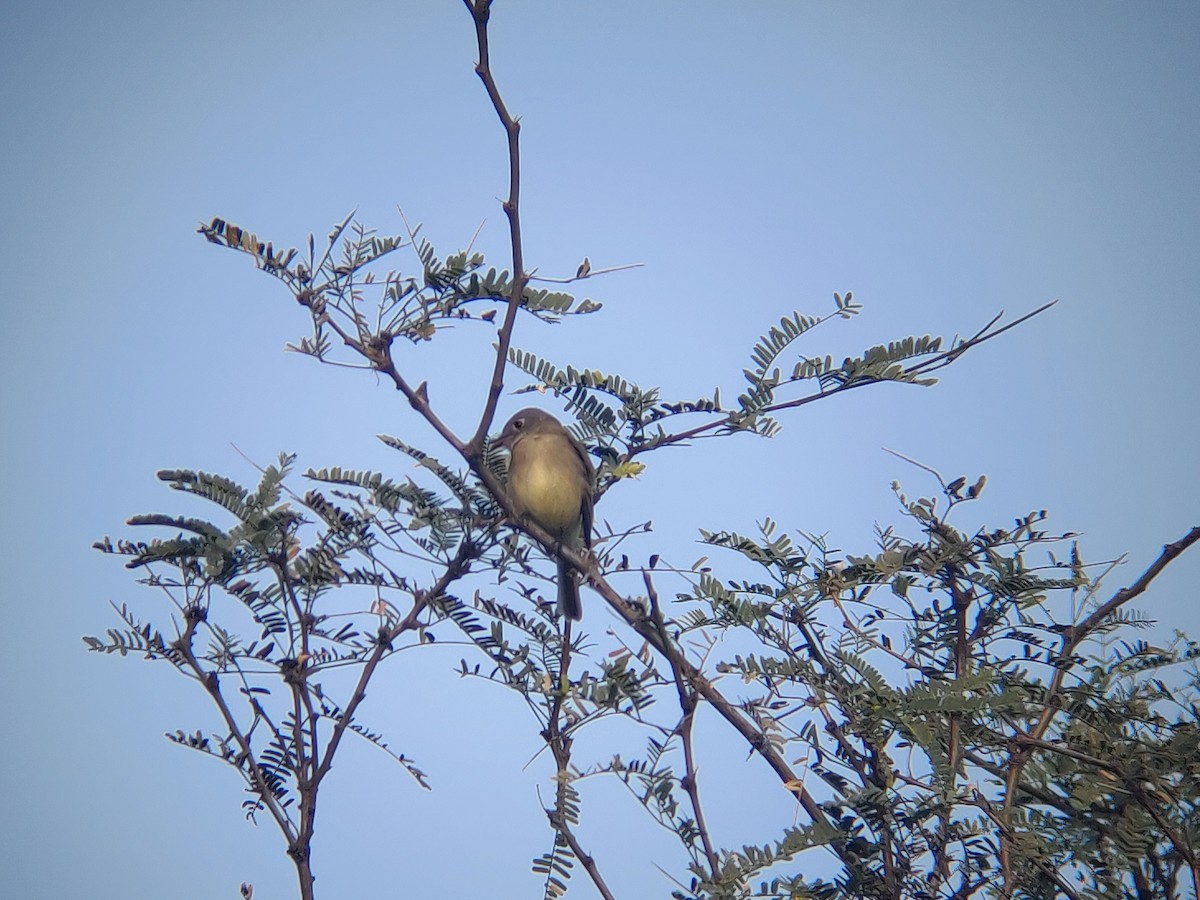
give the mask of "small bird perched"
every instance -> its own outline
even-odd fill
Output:
[[[526,408],[516,413],[507,423],[495,443],[509,451],[508,492],[514,506],[521,516],[530,519],[565,545],[576,549],[590,548],[593,517],[593,497],[595,470],[585,450],[553,416],[537,408]],[[581,610],[578,585],[570,564],[558,559],[558,610],[570,620],[580,620]]]

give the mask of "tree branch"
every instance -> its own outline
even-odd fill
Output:
[[[520,214],[520,163],[519,140],[520,124],[508,111],[492,74],[488,34],[491,0],[462,0],[474,19],[478,52],[476,72],[483,84],[506,134],[509,164],[509,192],[503,206],[509,225],[513,279],[504,319],[498,335],[495,362],[483,411],[475,432],[468,443],[467,459],[475,459],[482,450],[484,440],[490,428],[503,385],[503,380],[512,333],[528,279],[524,266]]]
[[[999,314],[971,338],[927,360],[915,364],[904,370],[906,375],[924,374],[948,366],[969,350],[996,337],[1053,307],[1058,301],[1052,300],[1003,327],[994,331],[989,331],[1004,313]],[[855,389],[896,379],[871,377],[843,383],[832,388],[797,398],[768,405],[759,410],[759,414],[772,414],[786,410],[794,409]],[[709,422],[678,433],[670,434],[636,449],[630,453],[630,458],[663,446],[679,443],[696,437],[705,436],[721,428],[731,425],[740,414],[731,413],[716,421]]]
[[[697,830],[702,843],[711,880],[716,881],[720,871],[719,857],[713,846],[700,800],[698,780],[698,767],[694,756],[693,727],[697,705],[695,695],[690,685],[686,682],[680,669],[675,663],[676,652],[668,656],[682,717],[676,729],[683,745],[685,762],[685,774],[680,784],[687,794],[692,808]],[[648,571],[643,571],[643,580],[647,589],[652,621],[662,640],[663,646],[675,650],[675,644],[668,635],[655,587]]]
[[[1159,556],[1133,584],[1116,592],[1111,599],[1101,605],[1077,626],[1069,626],[1064,629],[1062,646],[1058,654],[1060,664],[1056,668],[1047,692],[1046,707],[1036,725],[1029,733],[1031,737],[1042,739],[1061,703],[1060,693],[1067,674],[1075,666],[1070,658],[1079,645],[1086,639],[1120,607],[1145,591],[1153,580],[1174,560],[1200,539],[1200,526],[1195,526],[1178,541],[1165,545]]]

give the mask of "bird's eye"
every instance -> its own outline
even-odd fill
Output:
[[[524,424],[524,419],[518,419],[513,421],[513,427],[518,430],[522,428]]]

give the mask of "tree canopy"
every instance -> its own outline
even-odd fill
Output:
[[[547,848],[532,861],[549,899],[581,880],[608,898],[611,861],[590,849],[583,782],[627,788],[647,819],[677,839],[680,865],[668,874],[678,898],[1184,897],[1196,894],[1200,754],[1194,641],[1158,646],[1135,636],[1148,621],[1130,606],[1171,562],[1200,539],[1200,526],[1170,540],[1134,581],[1113,588],[1113,561],[1089,565],[1074,534],[1051,530],[1045,510],[1022,511],[1002,524],[972,518],[985,476],[947,477],[913,459],[919,492],[895,484],[900,522],[877,528],[875,544],[849,553],[793,524],[764,519],[752,535],[697,522],[706,555],[690,563],[642,550],[651,524],[610,525],[603,498],[660,454],[687,452],[696,442],[779,436],[802,407],[883,383],[925,388],[966,353],[1050,308],[1049,302],[1009,322],[998,315],[963,337],[903,336],[840,359],[815,349],[823,324],[855,317],[862,307],[850,291],[837,292],[826,310],[786,311],[750,348],[739,386],[675,398],[616,373],[546,359],[516,344],[523,327],[601,314],[602,305],[576,289],[624,265],[594,268],[586,256],[572,278],[544,279],[525,259],[522,235],[520,128],[490,67],[488,0],[464,0],[475,30],[478,75],[506,138],[510,258],[494,265],[471,245],[442,257],[417,226],[383,237],[351,216],[296,250],[217,217],[198,229],[207,241],[243,255],[284,287],[309,320],[289,349],[331,365],[357,367],[392,386],[437,436],[421,446],[408,435],[379,435],[415,475],[329,466],[296,473],[297,457],[283,452],[250,488],[227,476],[187,469],[161,470],[159,480],[214,507],[210,517],[149,513],[128,520],[146,538],[97,541],[166,598],[171,622],[118,605],[119,625],[85,641],[89,649],[165,662],[200,686],[217,712],[217,725],[168,733],[170,740],[226,763],[244,783],[246,817],[275,824],[297,869],[301,897],[313,898],[318,798],[347,735],[383,749],[423,789],[436,779],[369,723],[368,685],[399,677],[386,663],[398,654],[452,641],[463,646],[460,677],[483,679],[516,693],[557,775],[546,799]],[[506,462],[490,441],[504,389],[553,397],[596,462],[597,529],[592,552],[566,547],[515,511],[505,489]],[[705,815],[707,792],[724,789],[721,772],[702,765],[718,724],[795,804],[794,826],[745,832]],[[468,329],[494,355],[491,376],[474,397],[446,397],[410,371],[407,348],[442,343],[450,331]],[[585,604],[610,609],[620,626],[601,636],[558,618],[552,600],[553,558],[565,559],[586,583]],[[640,753],[598,752],[619,722],[640,735]],[[449,406],[477,405],[474,431],[459,434],[447,422]]]

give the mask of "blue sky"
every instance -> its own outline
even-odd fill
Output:
[[[1198,519],[1194,342],[1200,331],[1200,57],[1200,8],[1193,4],[499,3],[493,17],[494,68],[509,107],[523,119],[525,253],[543,275],[571,275],[585,254],[595,266],[645,264],[585,285],[605,312],[554,328],[524,323],[515,343],[556,360],[618,372],[671,396],[734,395],[755,338],[785,313],[828,311],[832,292],[851,290],[867,309],[859,319],[814,332],[804,350],[841,356],[906,334],[972,332],[1003,308],[1013,317],[1059,297],[1055,309],[962,359],[933,390],[884,386],[799,410],[774,442],[743,439],[660,455],[640,480],[609,495],[599,514],[623,526],[652,518],[656,544],[685,562],[699,556],[697,527],[749,530],[765,516],[865,552],[873,523],[897,521],[892,479],[918,494],[931,489],[921,472],[882,452],[888,446],[952,475],[988,473],[989,491],[973,515],[996,524],[1045,506],[1057,528],[1082,532],[1085,559],[1131,556],[1111,585],[1125,584]],[[231,443],[262,463],[288,448],[307,466],[400,467],[375,433],[428,439],[400,399],[364,374],[324,368],[282,350],[306,325],[280,286],[193,234],[197,222],[219,215],[284,245],[322,234],[351,209],[384,232],[401,232],[398,205],[445,254],[465,244],[483,222],[478,247],[505,263],[503,138],[475,75],[472,23],[457,1],[395,3],[7,4],[0,84],[4,357],[0,394],[7,564],[0,573],[0,670],[10,687],[0,780],[0,865],[16,896],[234,896],[241,880],[255,882],[261,896],[289,896],[294,880],[274,831],[242,824],[233,774],[165,742],[162,731],[212,725],[198,692],[165,668],[86,654],[78,637],[113,625],[108,600],[156,608],[118,566],[88,548],[134,513],[179,508],[152,473],[174,465],[255,477]],[[435,793],[419,792],[379,754],[351,749],[325,795],[317,847],[319,888],[326,897],[374,894],[400,885],[445,896],[533,894],[527,861],[548,846],[534,790],[547,784],[519,709],[497,690],[454,680],[454,653],[426,664],[400,663],[377,684],[365,713],[432,776]],[[456,427],[475,423],[488,340],[459,334],[413,353],[411,362]],[[634,854],[598,822],[590,835],[629,896],[669,892],[651,862],[677,863],[664,839],[648,833]],[[1161,625],[1196,632],[1196,556],[1173,565],[1141,604]],[[757,840],[754,810],[734,810],[730,843]],[[613,816],[636,816],[631,804],[598,797]],[[594,603],[589,628],[617,627]],[[762,777],[737,757],[737,779]]]

